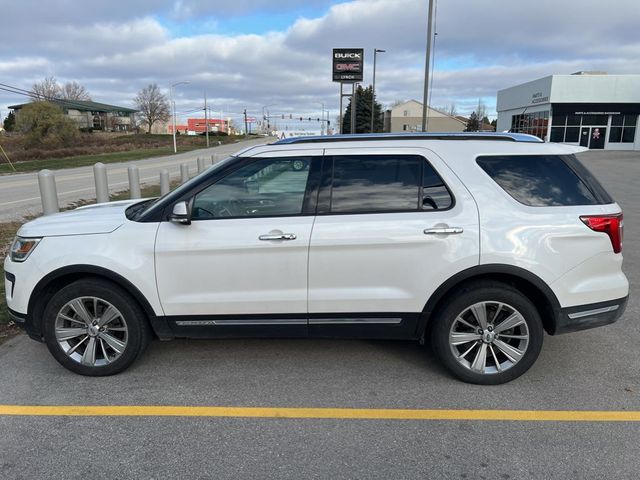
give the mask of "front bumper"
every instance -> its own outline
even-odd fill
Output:
[[[556,316],[556,324],[553,334],[560,334],[594,328],[616,322],[624,313],[628,302],[628,296],[619,299],[592,304],[576,306],[562,309]]]
[[[7,308],[9,318],[14,322],[14,324],[26,332],[30,338],[42,342],[43,340],[41,333],[33,328],[32,322],[30,322],[28,315],[13,311],[9,308]]]

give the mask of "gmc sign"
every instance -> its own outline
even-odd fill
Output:
[[[333,68],[332,70],[334,82],[350,83],[363,82],[364,49],[333,49]]]

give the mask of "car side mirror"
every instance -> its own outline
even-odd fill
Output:
[[[191,225],[191,212],[189,204],[185,201],[182,201],[175,204],[171,214],[168,219],[173,223],[185,225]]]

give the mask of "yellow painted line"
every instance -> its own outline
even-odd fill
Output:
[[[552,410],[450,410],[428,409],[372,409],[338,408],[298,408],[183,406],[82,406],[4,405],[0,405],[0,416],[118,416],[231,417],[306,419],[351,419],[396,420],[459,420],[482,421],[551,421],[574,422],[640,422],[640,411],[574,411]]]

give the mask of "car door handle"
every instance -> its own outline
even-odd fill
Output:
[[[265,241],[274,240],[294,240],[297,238],[295,234],[289,233],[283,233],[281,234],[267,234],[261,235],[259,236],[259,240]]]
[[[460,234],[464,231],[462,227],[436,227],[432,228],[427,228],[422,232],[427,235],[448,234]]]

